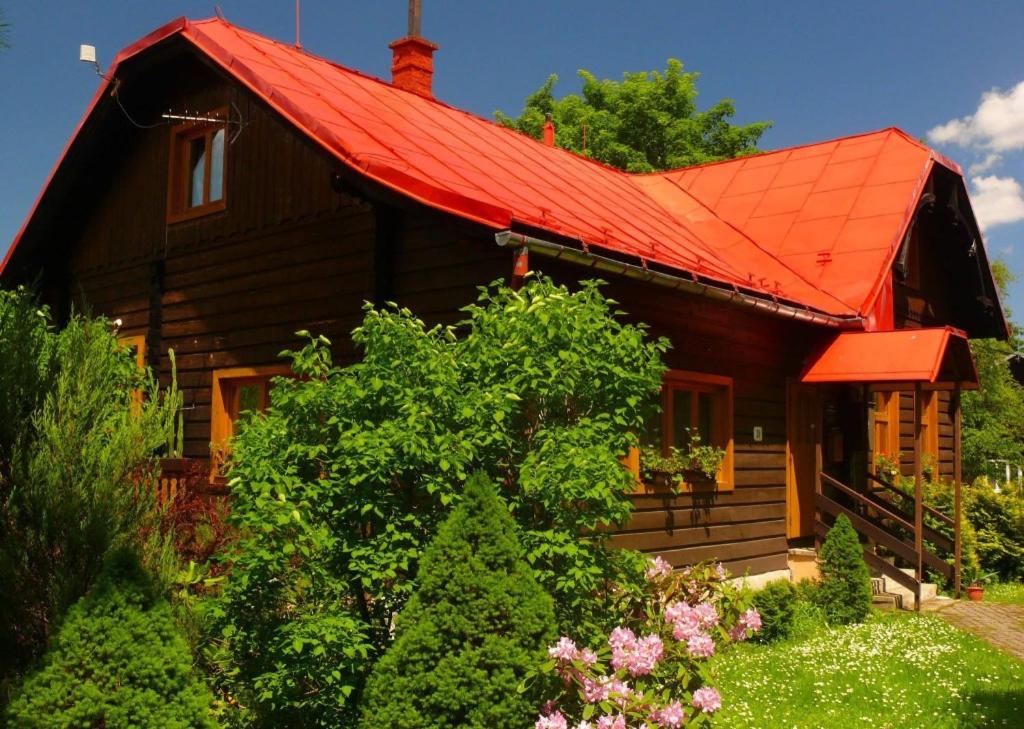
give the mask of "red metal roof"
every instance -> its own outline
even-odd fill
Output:
[[[918,383],[956,382],[969,387],[977,384],[978,378],[965,333],[950,327],[874,332],[841,332],[818,355],[804,371],[801,380],[806,383]]]
[[[540,142],[486,120],[214,18],[200,21],[176,20],[120,52],[107,76],[113,78],[120,63],[170,36],[179,34],[336,157],[378,183],[432,207],[500,230],[521,224],[585,242],[588,246],[628,255],[837,316],[869,317],[933,163],[959,169],[903,132],[893,129],[659,174],[631,175]],[[105,91],[106,83],[93,100],[94,107]]]

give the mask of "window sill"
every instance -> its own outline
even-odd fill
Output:
[[[189,208],[168,214],[167,219],[167,224],[174,224],[188,221],[207,216],[222,211],[226,210],[226,201],[222,199],[218,201],[199,206]]]

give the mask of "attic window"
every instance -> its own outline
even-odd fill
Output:
[[[172,128],[169,182],[168,222],[179,222],[222,210],[225,206],[226,124],[189,122]],[[226,110],[210,114],[213,118],[226,117]]]

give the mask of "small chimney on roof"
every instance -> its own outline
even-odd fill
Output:
[[[546,146],[555,146],[555,127],[552,119],[552,115],[548,112],[543,128],[543,141]]]
[[[392,85],[432,99],[433,53],[438,49],[437,45],[421,37],[421,0],[409,0],[408,31],[406,36],[389,44],[393,52],[392,67]]]

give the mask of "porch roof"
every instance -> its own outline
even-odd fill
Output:
[[[958,385],[970,389],[978,388],[978,376],[965,332],[950,327],[872,332],[841,332],[813,358],[802,374],[801,381],[805,383],[912,383]]]

